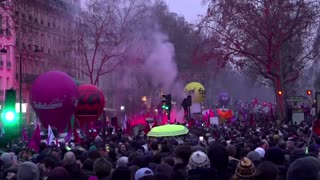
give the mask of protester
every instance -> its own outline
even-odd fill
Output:
[[[0,179],[14,180],[116,180],[231,180],[314,180],[320,177],[320,162],[319,157],[320,139],[316,136],[309,136],[312,128],[306,123],[302,122],[300,126],[290,125],[279,125],[272,121],[256,120],[254,124],[239,120],[229,124],[223,123],[218,125],[206,126],[196,125],[189,128],[189,134],[177,137],[150,138],[143,132],[137,133],[137,137],[130,134],[123,134],[119,131],[105,137],[101,135],[99,137],[66,144],[52,145],[46,145],[46,143],[39,143],[36,151],[32,151],[23,145],[20,147],[16,144],[2,153],[0,157]]]

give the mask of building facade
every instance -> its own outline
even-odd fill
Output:
[[[12,87],[19,90],[20,74],[21,71],[22,77],[22,101],[27,105],[27,113],[25,117],[29,120],[35,117],[33,113],[29,114],[32,110],[29,104],[30,90],[33,80],[39,75],[50,70],[57,70],[65,72],[77,80],[81,74],[79,74],[74,67],[78,58],[73,45],[74,30],[79,19],[81,4],[80,0],[6,0],[2,6],[4,10],[1,14],[2,19],[2,25],[4,29],[2,37],[0,29],[0,45],[7,50],[6,54],[2,56],[3,63],[0,58],[0,82],[0,100],[3,99],[1,95],[1,91]],[[22,69],[20,70],[20,61],[22,65]],[[4,68],[1,68],[2,63]]]
[[[14,52],[9,49],[8,49],[7,53],[0,53],[0,109],[2,109],[3,104],[5,97],[5,90],[7,89],[14,88],[15,86],[15,63]],[[0,9],[0,14],[4,16],[0,16],[0,49],[4,48],[4,46],[10,44],[14,44],[15,42],[15,38],[11,32],[10,27],[12,27],[13,23],[10,19],[10,18],[3,9]]]

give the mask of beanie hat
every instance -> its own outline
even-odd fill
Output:
[[[192,169],[209,168],[210,168],[210,161],[208,157],[204,152],[200,151],[195,151],[197,152],[192,153],[189,160],[189,164],[187,165],[187,169],[188,171]]]
[[[256,153],[257,151],[262,159],[263,157],[264,159],[265,151],[263,148],[259,147],[255,149]]]
[[[31,162],[25,162],[20,165],[19,164],[17,175],[17,180],[39,180],[40,173],[39,169],[36,164],[35,164]]]
[[[254,151],[250,151],[246,156],[248,158],[252,161],[261,161],[261,158],[258,152]]]
[[[289,166],[287,174],[287,179],[291,180],[310,179],[317,179],[318,175],[318,173],[320,170],[320,161],[317,159],[313,157],[309,156],[309,157],[300,158],[296,160]]]
[[[238,164],[236,168],[235,175],[233,176],[237,177],[234,179],[241,178],[247,178],[254,177],[255,173],[255,167],[251,160],[246,157],[242,158],[240,162]]]
[[[1,156],[1,160],[5,163],[7,163],[12,162],[12,154],[8,153],[3,153]]]
[[[128,163],[129,163],[128,157],[122,156],[124,157],[122,157],[117,160],[117,164],[116,167],[128,167]]]
[[[63,164],[66,165],[71,165],[75,163],[76,163],[76,158],[74,153],[72,152],[67,152],[64,156],[63,160]]]

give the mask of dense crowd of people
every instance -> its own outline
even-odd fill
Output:
[[[179,137],[153,138],[147,138],[143,131],[134,137],[119,133],[108,136],[104,139],[98,136],[86,145],[82,146],[73,143],[48,146],[44,143],[39,144],[39,152],[33,152],[25,147],[13,145],[2,153],[0,163],[1,173],[0,178],[8,180],[38,180],[42,179],[51,180],[169,180],[278,180],[315,180],[320,179],[320,162],[319,157],[320,139],[316,136],[312,136],[310,125],[304,121],[299,125],[288,125],[269,121],[257,122],[250,124],[238,121],[232,124],[223,124],[218,126],[202,127],[193,127],[189,129],[189,134]]]

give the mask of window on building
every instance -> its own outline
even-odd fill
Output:
[[[0,76],[0,89],[2,90],[3,89],[2,76]]]
[[[40,45],[42,52],[44,48],[44,35],[43,32],[40,36]]]
[[[11,28],[9,22],[9,18],[10,17],[6,16],[6,34],[7,36],[11,36],[11,31],[10,30]]]
[[[2,36],[3,32],[3,26],[2,28],[3,22],[3,18],[4,17],[0,16],[0,33]]]
[[[2,57],[2,54],[0,54],[0,68],[3,68],[4,64]],[[2,45],[0,45],[0,50],[2,47]]]
[[[11,88],[10,82],[10,78],[8,76],[6,79],[6,87],[7,89]]]
[[[12,64],[10,58],[10,49],[8,46],[6,56],[6,67],[7,69],[11,69],[12,68]]]

